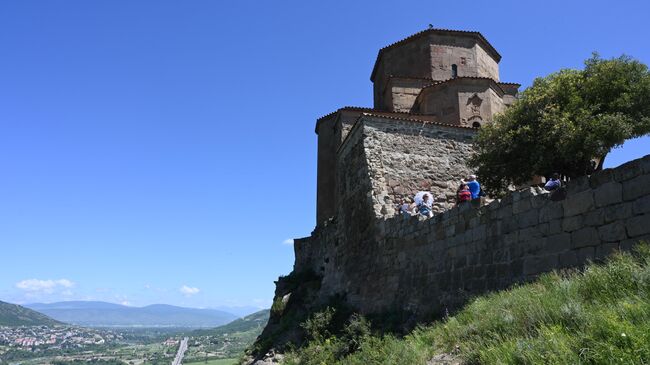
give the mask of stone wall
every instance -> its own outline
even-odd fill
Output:
[[[364,314],[388,311],[407,311],[422,319],[431,319],[458,308],[473,296],[529,280],[554,269],[579,267],[588,261],[603,258],[617,249],[627,250],[640,240],[650,240],[650,155],[617,168],[602,171],[592,176],[574,180],[568,184],[566,199],[559,201],[551,200],[546,192],[534,189],[513,193],[502,200],[480,207],[465,203],[425,221],[390,216],[389,208],[396,197],[395,188],[411,178],[397,168],[405,161],[419,161],[422,151],[405,159],[404,146],[412,146],[410,139],[426,138],[403,132],[393,135],[391,128],[405,129],[405,125],[391,121],[390,126],[378,119],[364,118],[365,123],[357,123],[339,150],[338,171],[340,202],[335,219],[316,229],[311,237],[297,240],[295,247],[296,260],[294,271],[312,271],[323,277],[318,298],[323,301],[334,295],[342,295],[348,303]],[[432,129],[421,133],[433,143],[436,139]],[[432,147],[446,149],[444,143]],[[465,143],[458,141],[457,151]],[[464,133],[440,130],[441,133]]]
[[[461,180],[471,174],[466,162],[473,152],[472,140],[477,130],[416,121],[400,120],[365,116],[357,128],[363,133],[364,152],[370,175],[373,208],[376,217],[389,217],[394,215],[397,203],[404,197],[412,197],[419,191],[430,191],[435,197],[434,210],[438,212],[451,208],[455,203],[456,192]],[[350,176],[343,175],[348,182]]]

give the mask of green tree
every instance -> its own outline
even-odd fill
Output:
[[[494,195],[501,195],[509,185],[522,185],[536,175],[547,176],[554,172],[570,177],[582,176],[602,166],[602,160],[611,149],[619,146],[627,139],[641,136],[650,132],[650,73],[646,65],[626,56],[605,60],[594,54],[585,64],[584,70],[562,70],[545,77],[536,79],[531,87],[522,92],[519,99],[503,113],[496,116],[495,122],[479,131],[475,144],[477,152],[470,160],[470,164],[477,172],[487,191]],[[601,161],[601,166],[592,166],[593,158]]]

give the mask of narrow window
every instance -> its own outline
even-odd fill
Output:
[[[452,64],[452,78],[456,78],[458,76],[457,71],[457,66],[456,64]]]

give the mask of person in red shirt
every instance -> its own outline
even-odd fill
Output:
[[[458,203],[467,202],[465,201],[470,201],[472,197],[467,184],[464,183],[460,185],[458,192]]]

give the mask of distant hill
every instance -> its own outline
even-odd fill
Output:
[[[199,327],[203,328],[219,326],[234,321],[238,317],[228,312],[212,309],[204,309],[188,308],[159,304],[142,307],[131,307],[112,303],[83,301],[71,301],[45,304],[39,303],[26,305],[26,307],[36,310],[57,320],[68,323],[91,327]]]
[[[211,329],[194,330],[191,334],[197,336],[217,336],[227,334],[250,332],[250,331],[257,332],[256,337],[260,333],[268,321],[270,314],[270,309],[265,309],[242,318],[238,319],[227,324]]]
[[[234,314],[239,317],[244,317],[257,312],[261,310],[261,307],[249,306],[218,306],[211,308]]]
[[[36,311],[21,306],[0,301],[0,326],[36,326],[45,325],[49,326],[58,325],[62,325],[62,323]]]
[[[270,313],[270,309],[265,309],[244,317],[222,326],[211,329],[207,329],[195,330],[186,334],[197,341],[207,343],[219,347],[224,357],[231,358],[238,358],[253,344],[255,340],[262,332],[269,318]],[[192,359],[188,359],[188,363],[192,363],[198,361],[197,365],[204,359],[200,356]]]

